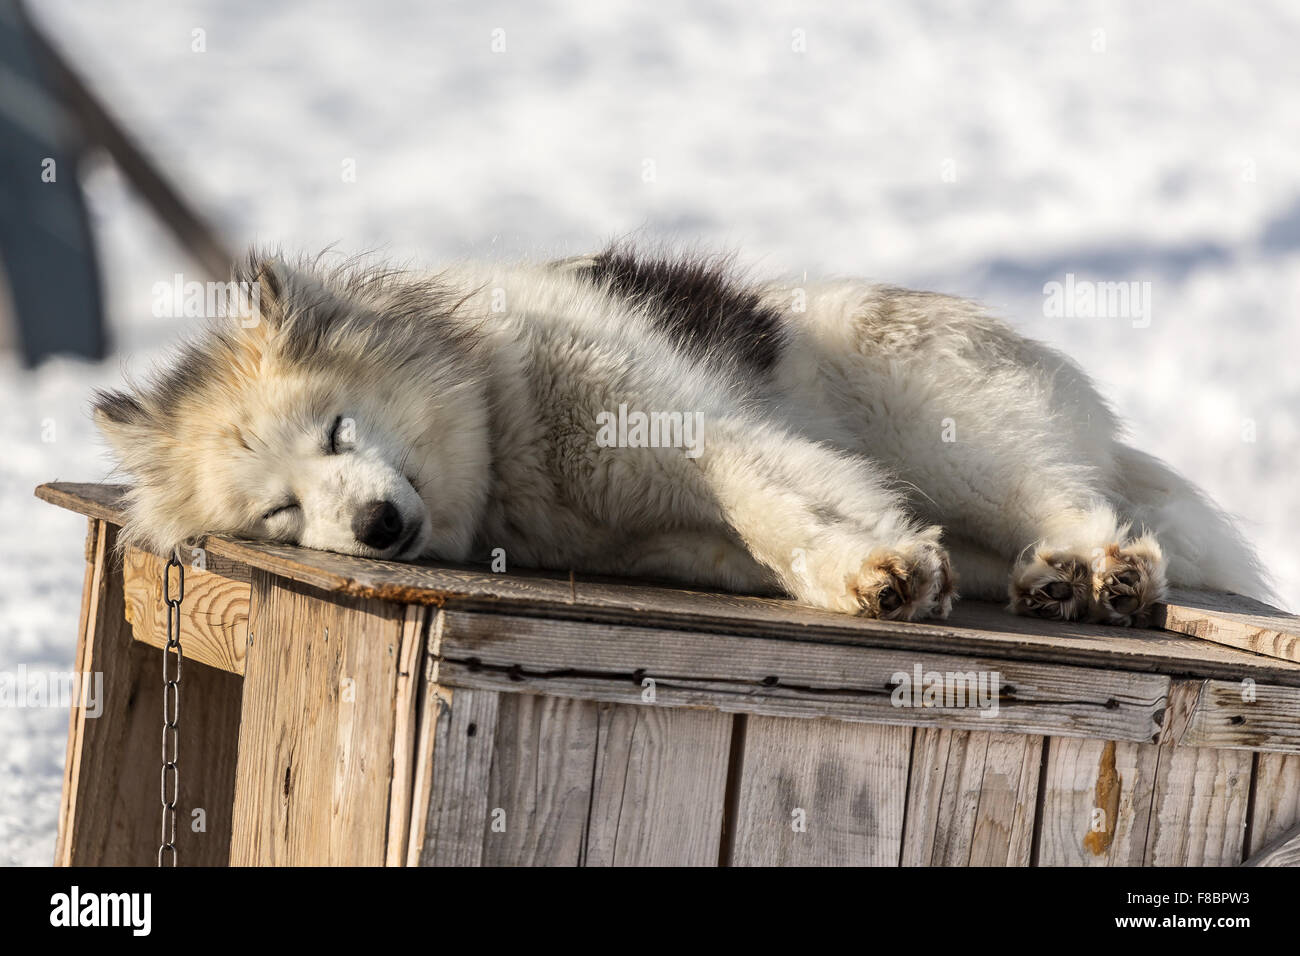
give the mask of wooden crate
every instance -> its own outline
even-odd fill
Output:
[[[777,601],[637,584],[382,562],[213,537],[186,576],[178,841],[182,864],[561,865],[1218,865],[1295,863],[1300,856],[1300,622],[1266,607],[1209,595],[1173,595],[1159,630],[1132,630],[1025,620],[978,601],[961,603],[949,621],[905,624],[848,618]],[[115,547],[121,487],[58,483],[38,488],[38,496],[91,518],[76,667],[104,674],[103,715],[72,714],[57,855],[60,864],[151,864],[156,861],[163,624],[159,558]],[[984,707],[899,696],[900,675],[996,678]]]

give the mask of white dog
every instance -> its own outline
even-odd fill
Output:
[[[514,565],[651,576],[740,591],[785,593],[813,606],[884,618],[944,617],[957,594],[1004,599],[1017,613],[1122,624],[1144,623],[1169,582],[1263,595],[1263,574],[1250,548],[1206,496],[1159,461],[1120,442],[1115,416],[1074,363],[960,299],[852,282],[744,285],[718,259],[643,255],[619,246],[593,257],[548,264],[461,266],[430,276],[253,256],[235,275],[259,296],[259,322],[219,321],[150,386],[97,396],[96,419],[135,480],[124,539],[165,553],[184,540],[216,532],[386,559],[484,560],[502,551]]]

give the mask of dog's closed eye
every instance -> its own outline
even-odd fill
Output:
[[[267,521],[277,516],[299,508],[298,502],[289,502],[266,511],[262,516],[262,520]]]
[[[338,441],[340,428],[343,421],[343,416],[337,416],[334,420],[327,434],[327,453],[331,455],[335,455],[339,453]]]

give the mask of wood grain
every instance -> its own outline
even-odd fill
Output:
[[[483,863],[485,829],[490,825],[490,777],[501,694],[489,691],[459,690],[439,695],[429,802],[419,866],[479,866]]]
[[[186,566],[184,598],[180,610],[185,658],[242,676],[247,645],[248,617],[252,574],[248,567],[217,556],[209,556],[204,570],[192,563]],[[128,547],[123,555],[125,610],[135,640],[160,649],[166,645],[166,608],[162,589],[165,560],[147,552]]]
[[[1163,628],[1221,644],[1293,662],[1300,661],[1300,618],[1244,596],[1231,593],[1172,588],[1166,601],[1160,623]]]
[[[1203,683],[1196,708],[1181,742],[1189,746],[1271,751],[1300,754],[1300,688],[1280,687],[1245,681],[1233,682],[1208,680]]]
[[[777,716],[818,717],[907,725],[934,725],[993,732],[1017,732],[1149,741],[1158,731],[1170,682],[1159,675],[879,649],[848,644],[777,640],[641,627],[601,626],[580,622],[446,611],[437,679],[445,685],[514,692],[526,691],[618,703],[639,703],[644,679],[655,680],[658,704]],[[997,675],[999,689],[996,712],[975,707],[895,706],[893,681],[900,672],[911,678],[919,667],[922,673]]]
[[[495,744],[489,779],[488,816],[484,828],[484,864],[498,866],[576,866],[582,861],[591,799],[598,735],[598,704],[523,694],[502,694],[499,703]]]
[[[1252,766],[1251,754],[1240,751],[1185,747],[1172,747],[1162,751],[1152,807],[1150,829],[1143,864],[1149,866],[1235,866],[1242,860],[1247,808]]]
[[[907,866],[1025,866],[1030,861],[1043,738],[1035,735],[994,734],[919,727],[914,734],[912,761],[908,787],[907,815],[901,863]]]
[[[240,735],[231,859],[235,865],[380,865],[385,862],[397,732],[398,682],[404,624],[402,607],[327,595],[258,571],[253,575],[253,594]]]
[[[123,577],[112,525],[99,523],[77,664],[80,672],[102,675],[101,713],[96,718],[82,706],[73,709],[56,862],[65,865],[156,866],[160,820],[159,777],[162,700],[161,653],[134,641],[125,617]],[[223,865],[228,857],[232,823],[233,785],[242,682],[236,676],[187,661],[181,673],[182,704],[179,723],[177,825],[178,863],[185,866]]]
[[[597,705],[587,702],[509,693],[500,697],[495,744],[487,800],[490,809],[484,836],[484,864],[488,866],[576,866],[582,862],[597,749],[599,715]]]
[[[589,824],[583,864],[589,866],[717,866],[719,857],[732,720],[718,713],[672,709],[656,705],[601,705],[599,709],[598,738],[595,748],[595,766]]]
[[[744,744],[732,865],[785,866],[897,865],[900,859],[912,730],[903,727],[875,726],[829,721],[750,717]]]
[[[433,784],[433,767],[438,725],[443,716],[450,713],[451,691],[437,684],[436,671],[444,619],[443,612],[431,609],[432,613],[421,663],[421,677],[417,695],[417,727],[414,746],[415,756],[411,802],[411,815],[405,865],[418,867],[423,852]]]
[[[1258,753],[1256,757],[1253,782],[1252,815],[1245,855],[1252,856],[1259,853],[1267,846],[1275,842],[1285,833],[1300,823],[1300,756],[1275,753]]]
[[[419,737],[418,710],[423,660],[431,613],[427,607],[412,605],[405,608],[394,697],[393,765],[388,812],[385,865],[400,866],[405,864],[409,844],[416,771],[416,750]]]
[[[71,707],[69,713],[69,727],[66,747],[56,839],[54,866],[68,866],[71,861],[71,839],[75,821],[74,807],[82,756],[80,750],[84,738],[85,702]],[[84,572],[76,647],[73,661],[74,673],[79,675],[91,672],[88,662],[94,615],[98,600],[103,563],[99,545],[100,534],[105,523],[95,518],[87,518],[88,527],[84,550],[86,565]]]
[[[948,621],[911,623],[871,621],[807,608],[773,598],[711,593],[628,580],[581,577],[572,585],[568,573],[532,572],[493,574],[482,569],[377,561],[283,546],[212,537],[204,543],[210,553],[336,593],[468,610],[545,614],[557,618],[699,630],[800,640],[811,638],[902,649],[947,652],[1231,680],[1252,677],[1261,682],[1300,687],[1300,664],[1164,631],[1118,628],[1013,617],[996,604],[961,601]],[[60,483],[39,486],[36,495],[52,503],[111,521],[122,521],[121,486]]]
[[[1272,843],[1245,861],[1244,865],[1250,867],[1300,867],[1300,824],[1281,835]]]
[[[1038,828],[1038,849],[1034,866],[1141,866],[1146,842],[1158,757],[1157,745],[1113,741],[1052,738],[1047,742],[1048,756]]]

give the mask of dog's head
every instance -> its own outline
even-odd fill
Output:
[[[428,554],[456,560],[466,558],[487,485],[488,454],[487,415],[473,334],[451,320],[453,305],[435,280],[414,281],[397,274],[346,267],[328,272],[253,255],[236,273],[230,293],[243,290],[244,310],[231,308],[148,385],[96,395],[95,420],[134,481],[123,540],[164,554],[187,539],[217,532],[372,557],[406,559]]]

